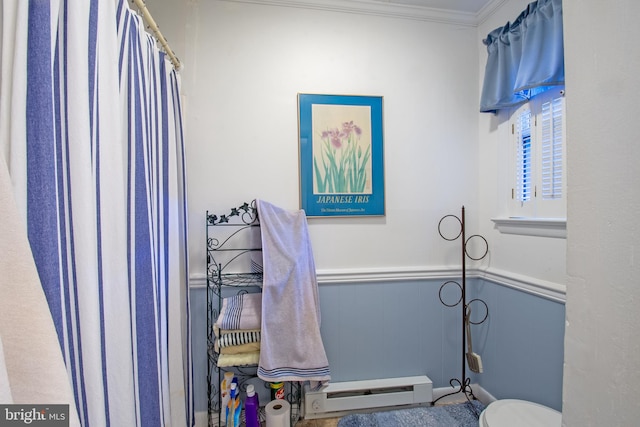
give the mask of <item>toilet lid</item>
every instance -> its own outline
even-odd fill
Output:
[[[561,426],[561,413],[551,408],[531,402],[514,399],[507,399],[503,400],[498,400],[490,404],[481,414],[482,426],[487,427],[546,427]]]

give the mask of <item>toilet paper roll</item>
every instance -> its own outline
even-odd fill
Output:
[[[289,402],[281,399],[271,401],[267,404],[265,409],[266,415],[266,427],[290,427],[290,414],[291,408]]]

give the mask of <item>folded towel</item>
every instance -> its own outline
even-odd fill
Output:
[[[258,363],[260,356],[260,351],[255,352],[236,354],[221,354],[218,356],[217,365],[219,367],[244,366],[245,365],[255,365]]]
[[[214,346],[216,352],[220,354],[236,354],[245,353],[256,352],[260,350],[260,343],[258,342],[223,347],[219,347],[218,342],[216,342]]]
[[[222,348],[229,346],[235,346],[244,344],[260,342],[260,336],[261,334],[259,329],[253,330],[221,330],[218,326],[214,324],[214,333],[216,338],[216,342],[219,347]]]
[[[215,324],[221,329],[225,330],[245,330],[260,329],[261,325],[262,309],[262,295],[259,293],[245,293],[226,298],[223,298],[220,314]]]
[[[263,309],[261,346],[258,376],[265,381],[328,381],[330,377],[328,362],[320,334],[320,312],[315,265],[307,228],[305,211],[287,211],[258,199],[257,204],[261,227],[263,263],[263,278],[262,301]]]

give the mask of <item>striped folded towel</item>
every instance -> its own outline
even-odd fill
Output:
[[[262,293],[248,293],[246,294],[241,294],[229,297],[223,299],[221,309],[216,324],[221,330],[252,330],[261,328],[262,306]]]
[[[216,340],[220,348],[235,346],[252,343],[259,343],[261,333],[259,329],[257,330],[231,330],[233,331],[220,330],[216,334],[217,340]]]
[[[215,336],[215,352],[222,354],[233,354],[253,352],[260,350],[260,339],[261,333],[259,329],[253,330],[221,330],[215,323],[213,327]]]

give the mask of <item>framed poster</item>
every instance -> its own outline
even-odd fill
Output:
[[[308,217],[352,216],[381,216],[385,214],[383,140],[383,98],[378,96],[331,95],[316,94],[298,94],[299,148],[300,200],[301,207]]]

